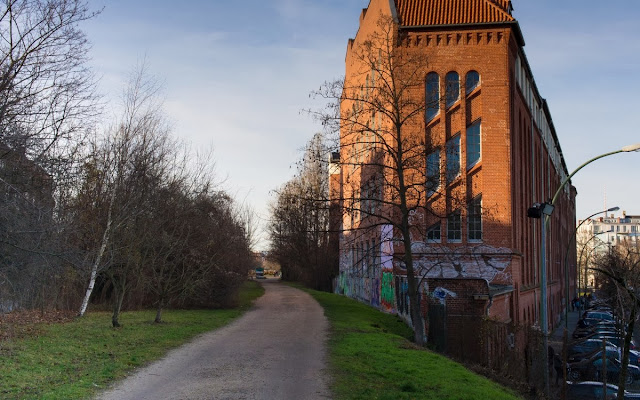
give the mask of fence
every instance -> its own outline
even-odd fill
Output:
[[[504,323],[473,315],[463,315],[447,314],[445,307],[430,305],[429,312],[429,344],[435,350],[465,364],[481,368],[485,374],[499,381],[505,382],[521,391],[535,388],[541,391],[543,382],[544,360],[545,349],[540,331],[533,328]]]

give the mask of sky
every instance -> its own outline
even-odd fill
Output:
[[[360,12],[370,0],[184,0],[180,2],[164,0],[88,0],[90,9],[103,11],[83,26],[91,45],[91,65],[100,79],[99,88],[108,104],[116,104],[131,73],[142,60],[146,60],[148,71],[163,84],[166,110],[176,137],[191,144],[195,150],[212,150],[217,175],[225,189],[256,212],[262,227],[269,220],[268,203],[273,200],[273,191],[292,177],[303,146],[322,127],[301,110],[322,106],[308,96],[323,83],[344,76],[344,60],[347,41],[357,33]],[[595,156],[640,142],[637,117],[640,112],[640,1],[635,0],[600,1],[596,0],[513,0],[514,16],[519,22],[525,41],[525,51],[540,93],[547,101],[569,172]],[[577,190],[577,220],[614,205],[632,215],[640,215],[640,186],[637,182],[640,159],[640,152],[619,154],[599,160],[581,170],[572,181]],[[262,234],[258,249],[267,249],[266,235]]]

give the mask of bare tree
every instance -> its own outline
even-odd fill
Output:
[[[624,394],[628,371],[630,344],[634,334],[634,329],[640,308],[640,297],[637,290],[640,285],[640,254],[637,247],[627,245],[623,244],[613,248],[608,252],[596,256],[592,269],[599,277],[601,281],[601,290],[609,300],[610,304],[616,312],[620,325],[620,330],[623,341],[621,357],[622,369],[619,376],[617,399],[624,399]]]
[[[48,286],[51,296],[45,299],[45,289],[40,290],[42,301],[51,305],[57,291],[52,277],[64,275],[62,271],[65,252],[62,233],[64,226],[61,210],[69,193],[73,191],[73,169],[78,160],[78,150],[87,131],[91,129],[99,110],[94,89],[95,78],[87,65],[88,43],[80,24],[98,14],[89,11],[86,2],[78,0],[4,0],[0,6],[0,165],[0,177],[5,193],[10,194],[2,210],[3,225],[0,232],[3,244],[3,265],[14,271],[12,285],[19,279],[25,284],[14,287],[14,293],[22,293],[21,306],[28,307],[34,303],[27,299],[36,282],[42,282],[41,287]]]
[[[28,157],[49,169],[62,168],[78,140],[93,123],[97,114],[94,76],[87,65],[89,46],[84,33],[80,28],[81,23],[96,16],[98,12],[91,12],[84,0],[4,0],[0,10],[0,141],[15,150],[23,150]]]
[[[326,168],[327,144],[322,134],[316,134],[308,143],[302,159],[298,164],[298,173],[277,192],[277,196],[271,208],[271,221],[269,226],[271,245],[271,255],[277,259],[281,266],[282,278],[286,280],[299,281],[314,289],[330,291],[333,279],[337,273],[337,253],[330,247],[329,194],[329,174]]]
[[[425,173],[425,158],[431,151],[428,137],[414,133],[425,130],[414,129],[424,124],[424,113],[429,105],[420,94],[424,93],[425,60],[402,52],[396,45],[399,39],[398,25],[392,18],[381,18],[374,33],[360,43],[349,43],[354,47],[347,62],[352,64],[351,73],[345,79],[327,83],[314,95],[333,101],[326,109],[312,112],[330,131],[340,132],[338,147],[340,154],[343,188],[340,201],[344,215],[345,247],[353,247],[348,243],[366,232],[382,225],[392,226],[394,236],[404,249],[400,259],[407,274],[409,296],[411,300],[411,319],[417,344],[424,344],[424,323],[421,316],[419,290],[420,276],[414,267],[414,258],[411,239],[420,235],[419,227],[411,222],[416,212],[424,212],[426,204],[425,193],[429,177]]]
[[[158,96],[159,87],[156,82],[148,77],[143,65],[133,75],[123,98],[122,117],[106,133],[102,140],[95,143],[85,165],[86,179],[77,199],[84,199],[78,204],[88,216],[94,222],[89,224],[93,235],[81,235],[93,242],[84,246],[93,254],[89,275],[89,283],[79,313],[83,315],[94,287],[96,277],[101,268],[108,270],[115,289],[114,316],[114,326],[118,324],[117,320],[127,282],[127,269],[132,265],[121,258],[141,236],[136,222],[145,211],[145,204],[153,196],[153,190],[168,172],[170,150],[173,146],[168,137],[168,129]],[[105,263],[105,257],[109,251],[120,261]],[[122,247],[117,248],[116,235]],[[79,227],[81,231],[87,232],[87,228]],[[132,240],[123,243],[124,238]]]
[[[449,247],[439,244],[442,220],[461,227],[464,218],[471,223],[489,215],[491,207],[471,197],[463,185],[451,185],[462,172],[460,143],[452,140],[443,143],[442,135],[430,133],[429,121],[452,101],[459,99],[461,86],[459,80],[447,81],[442,96],[439,81],[429,81],[429,61],[420,50],[400,45],[406,40],[393,17],[381,16],[371,33],[363,33],[350,42],[346,60],[347,74],[344,79],[325,83],[314,95],[329,102],[324,109],[310,111],[330,132],[339,133],[334,151],[339,151],[341,190],[334,197],[342,212],[341,262],[367,274],[371,267],[383,270],[382,279],[392,280],[396,272],[406,275],[408,300],[407,311],[413,328],[416,343],[424,345],[425,329],[421,306],[425,280],[430,272],[442,265],[459,266],[461,256],[477,260],[478,268],[498,272],[500,268],[490,262],[483,262],[487,253],[481,245]],[[380,293],[381,301],[393,300],[392,293]]]

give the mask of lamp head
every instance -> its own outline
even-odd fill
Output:
[[[542,210],[541,210],[543,214],[549,216],[553,213],[555,206],[549,202],[550,203],[542,203]]]
[[[626,146],[621,149],[621,151],[626,152],[632,152],[640,150],[640,143],[636,143],[638,144],[630,145]]]
[[[608,211],[618,211],[619,209],[619,207],[617,206],[615,207],[610,208],[606,211],[610,212]]]
[[[555,206],[550,202],[536,203],[531,207],[527,211],[527,216],[530,218],[535,218],[537,219],[542,218],[543,215],[550,216],[554,210]]]

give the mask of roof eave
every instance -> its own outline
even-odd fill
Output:
[[[436,29],[449,29],[475,27],[473,26],[484,27],[493,26],[510,25],[515,33],[516,39],[519,46],[523,47],[525,44],[522,32],[517,21],[505,21],[501,22],[494,22],[474,23],[452,24],[445,24],[423,25],[400,25],[399,29],[403,30],[407,30]]]

